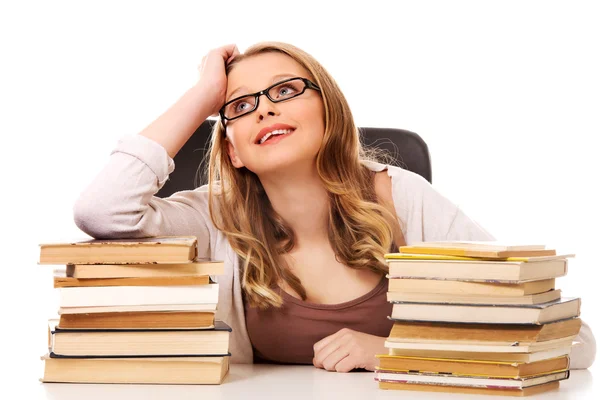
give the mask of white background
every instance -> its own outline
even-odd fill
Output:
[[[567,276],[557,281],[564,294],[583,298],[582,317],[600,335],[597,252],[600,196],[598,192],[600,117],[600,60],[600,8],[597,2],[569,1],[465,1],[361,2],[362,6],[322,1],[293,2],[271,1],[181,2],[3,2],[0,8],[0,131],[2,135],[2,269],[2,357],[14,358],[16,371],[39,367],[38,357],[45,351],[46,319],[55,313],[57,305],[49,266],[37,266],[39,242],[86,236],[73,225],[71,208],[78,194],[108,160],[109,153],[121,136],[138,133],[194,83],[202,56],[212,48],[235,42],[241,51],[257,41],[276,40],[289,42],[314,55],[337,80],[350,104],[358,126],[398,127],[419,133],[429,145],[432,158],[434,186],[501,240],[544,243],[563,253],[577,253]]]

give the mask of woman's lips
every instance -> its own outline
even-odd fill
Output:
[[[289,133],[285,134],[275,135],[271,137],[264,142],[257,145],[262,146],[272,144],[276,144],[280,141],[286,137],[291,135],[294,134],[295,130],[295,129]]]

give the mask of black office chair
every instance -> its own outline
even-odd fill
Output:
[[[364,127],[359,129],[363,143],[367,147],[373,147],[384,150],[393,161],[388,163],[396,165],[421,175],[431,183],[432,179],[431,162],[427,145],[418,134],[406,130],[391,128],[382,128]],[[205,120],[174,158],[175,169],[165,184],[158,192],[156,196],[164,198],[178,191],[193,189],[207,183],[202,173],[204,169],[204,163],[209,159],[205,155],[209,147],[211,132],[216,120]]]

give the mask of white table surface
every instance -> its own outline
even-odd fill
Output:
[[[470,400],[500,398],[500,396],[490,396],[386,390],[380,390],[372,372],[342,373],[329,372],[309,366],[247,365],[231,365],[230,373],[222,385],[152,385],[74,384],[40,383],[39,376],[21,374],[3,382],[0,393],[0,399],[100,400],[135,399],[201,400],[212,399],[279,399],[283,400],[304,399],[359,399],[363,400],[386,399],[465,399]],[[594,389],[593,374],[587,370],[572,371],[570,379],[561,382],[560,389],[547,393],[528,397],[535,399],[567,399],[571,400],[590,399],[600,399],[598,383]]]

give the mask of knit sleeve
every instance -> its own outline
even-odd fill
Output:
[[[588,324],[582,321],[582,325],[579,333],[574,340],[574,341],[570,356],[570,369],[583,369],[588,368],[594,363],[596,352],[596,342],[593,334]]]
[[[173,160],[161,145],[141,135],[124,137],[112,152],[108,162],[101,171],[84,190],[76,201],[73,208],[75,224],[83,231],[93,237],[108,239],[149,237],[171,235],[191,235],[198,237],[198,253],[201,258],[209,257],[211,226],[208,210],[208,195],[206,187],[176,193],[164,199],[155,196],[175,167]]]

